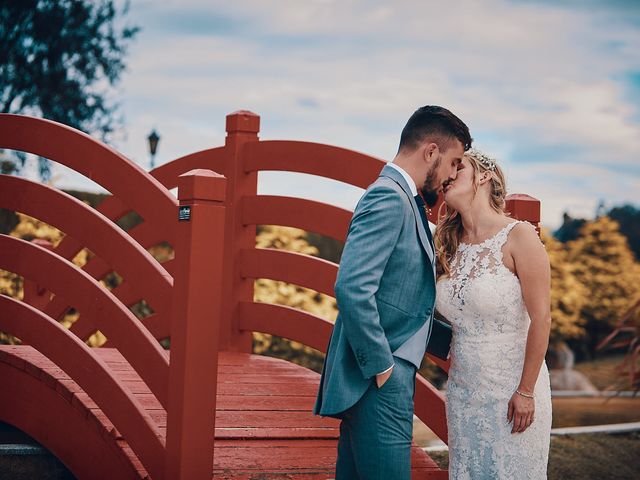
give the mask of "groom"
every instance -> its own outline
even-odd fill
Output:
[[[402,131],[399,149],[394,161],[383,168],[378,178],[367,190],[355,208],[341,260],[335,290],[339,313],[331,337],[322,373],[314,414],[341,418],[335,479],[411,479],[410,455],[416,370],[420,367],[430,333],[435,295],[435,252],[424,206],[434,204],[445,182],[455,179],[465,150],[469,148],[472,141],[467,126],[447,109],[436,106],[420,107],[411,117]]]

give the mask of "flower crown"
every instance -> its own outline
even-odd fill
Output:
[[[465,152],[465,154],[471,156],[480,163],[488,170],[495,171],[497,164],[495,160],[486,155],[482,152],[474,148],[472,148]]]

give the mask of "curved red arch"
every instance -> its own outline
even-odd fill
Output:
[[[179,175],[194,169],[208,169],[225,176],[226,172],[226,167],[227,153],[225,147],[217,147],[189,154],[161,165],[149,172],[154,177],[164,185],[168,189],[176,188]]]
[[[177,200],[153,177],[137,165],[113,149],[82,132],[62,124],[48,120],[22,115],[0,114],[0,147],[27,152],[44,157],[67,166],[96,182],[112,193],[138,213],[145,219],[172,233],[171,225],[177,205]]]
[[[414,414],[437,435],[444,443],[448,443],[448,435],[446,415],[446,407],[444,395],[438,390],[421,375],[417,373],[416,378],[416,386],[414,400]]]
[[[256,278],[266,278],[283,281],[306,287],[331,296],[335,296],[334,286],[338,268],[337,264],[320,258],[298,253],[266,248],[243,249],[240,254],[240,272],[243,277]]]
[[[95,324],[123,354],[153,392],[166,409],[168,390],[168,357],[154,338],[133,314],[121,304],[113,294],[104,288],[94,279],[68,261],[35,244],[4,235],[0,235],[0,267],[18,274],[37,283],[57,295],[73,299],[81,314],[89,316]]]
[[[110,419],[116,427],[125,437],[130,445],[152,476],[161,476],[164,457],[164,446],[160,439],[161,432],[149,415],[132,394],[124,389],[113,375],[105,362],[94,354],[90,348],[58,323],[31,306],[0,294],[0,308],[4,313],[0,318],[0,327],[3,331],[16,336],[46,356],[66,372],[92,399]]]
[[[157,295],[153,297],[141,295],[138,287],[133,288],[131,281],[125,278],[122,284],[111,292],[125,305],[130,306],[143,298],[151,303],[155,312],[154,321],[158,321],[163,325],[167,324],[170,313],[170,295],[159,296],[163,301],[157,302]],[[148,253],[146,249],[163,241],[165,237],[162,233],[147,222],[143,222],[124,233],[118,227],[118,231],[126,238],[130,237],[142,247],[141,251],[145,252],[145,256],[149,255],[162,276],[172,282],[172,274],[169,270],[170,262],[158,263]],[[71,236],[65,236],[54,249],[54,253],[67,259],[73,258],[84,246]],[[101,279],[113,269],[99,255],[91,259],[81,268],[95,279]],[[43,310],[51,317],[59,319],[71,305],[63,298],[56,296],[50,301],[45,303]],[[95,330],[95,326],[88,324],[88,319],[82,317],[72,326],[72,331],[82,331],[87,339]],[[117,208],[108,207],[103,209],[113,214],[109,219],[113,220],[121,216],[122,211],[116,197],[108,197],[105,202]],[[147,287],[145,279],[132,282],[136,285],[143,285]],[[151,331],[157,331],[157,327],[145,322]],[[162,337],[155,336],[159,339],[169,335],[163,333]],[[115,269],[120,273],[125,273],[120,271],[116,264]],[[158,327],[165,331],[165,327]],[[101,211],[100,206],[96,210]]]
[[[352,215],[351,211],[316,201],[284,196],[253,195],[244,197],[242,201],[242,221],[244,225],[279,225],[299,228],[333,238],[343,242],[345,241]]]
[[[102,430],[93,422],[86,421],[86,412],[74,407],[53,387],[34,377],[30,373],[0,361],[0,376],[7,385],[11,385],[11,395],[0,395],[0,420],[15,426],[32,437],[48,449],[70,469],[76,478],[83,479],[109,480],[124,478],[140,478],[134,467],[128,460],[115,446],[116,440],[111,440],[107,431]]]
[[[10,175],[0,175],[0,207],[18,211],[39,219],[57,228],[80,242],[101,258],[126,279],[130,286],[134,285],[139,294],[157,311],[166,311],[170,309],[171,291],[173,280],[153,257],[122,230],[101,214],[72,196],[42,184]]]
[[[247,143],[243,148],[244,166],[245,171],[276,170],[311,174],[339,181],[365,189],[375,181],[386,162],[380,159],[358,152],[334,146],[310,142],[292,141],[260,141]]]
[[[261,332],[276,335],[300,342],[324,353],[328,344],[333,326],[331,322],[315,315],[291,307],[265,303],[249,302],[239,302],[238,326],[240,330]]]

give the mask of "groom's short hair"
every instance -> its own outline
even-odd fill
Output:
[[[453,139],[458,139],[462,144],[465,151],[471,147],[472,139],[467,125],[449,110],[439,106],[428,106],[421,107],[412,114],[402,131],[399,148],[399,151],[414,151],[422,142],[427,141],[436,143],[443,152],[450,146]]]

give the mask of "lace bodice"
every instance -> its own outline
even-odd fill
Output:
[[[520,332],[528,326],[528,318],[522,297],[518,278],[503,263],[503,247],[512,228],[519,223],[525,223],[533,228],[530,223],[515,221],[508,224],[492,237],[478,244],[461,243],[451,263],[451,272],[449,276],[439,280],[436,304],[438,311],[448,318],[459,332],[484,337],[491,334],[502,334]]]
[[[507,417],[508,402],[520,382],[530,320],[523,297],[519,278],[503,264],[503,248],[512,229],[521,222],[533,228],[528,222],[514,221],[504,227],[492,237],[479,244],[461,243],[451,262],[449,275],[437,281],[436,308],[453,324],[453,336],[447,395],[447,420],[449,431],[450,479],[490,478],[495,479],[546,479],[546,471],[551,421],[551,404],[548,372],[544,362],[535,386],[536,404],[536,420],[524,433],[513,435]]]

